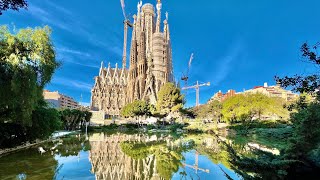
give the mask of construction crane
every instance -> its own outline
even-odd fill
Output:
[[[187,87],[183,87],[182,90],[192,89],[196,89],[196,106],[197,106],[201,105],[199,103],[200,94],[199,96],[200,93],[199,90],[200,92],[200,87],[205,86],[210,86],[210,82],[201,84],[199,84],[198,80],[196,84],[197,85]]]
[[[187,87],[188,86],[188,82],[189,76],[188,76],[191,65],[193,58],[193,52],[190,57],[187,70],[185,74],[183,72],[182,78],[181,76],[181,80],[185,82],[184,85],[185,83],[184,87]]]
[[[195,164],[193,165],[191,165],[184,163],[183,164],[184,167],[189,167],[195,170],[197,175],[198,171],[199,170],[200,170],[204,172],[208,173],[211,171],[208,169],[199,168],[198,163],[198,158],[199,154],[198,151],[196,151],[195,156]]]
[[[123,23],[124,23],[124,38],[123,53],[122,68],[125,69],[126,69],[126,65],[127,53],[127,39],[128,27],[133,27],[133,25],[131,24],[129,19],[126,14],[125,9],[125,4],[124,0],[120,0],[121,5],[124,18],[125,19]]]

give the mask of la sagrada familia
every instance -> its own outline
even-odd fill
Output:
[[[137,8],[137,14],[133,16],[133,24],[127,24],[128,20],[125,21],[125,37],[122,68],[119,68],[117,63],[113,69],[110,64],[105,68],[102,61],[101,66],[99,73],[99,76],[95,77],[95,83],[92,90],[91,103],[92,110],[99,111],[103,111],[107,115],[116,116],[120,114],[121,109],[128,103],[132,102],[135,100],[144,100],[149,102],[155,104],[157,100],[157,95],[160,88],[162,86],[167,82],[174,82],[172,60],[172,53],[168,17],[168,13],[166,13],[166,17],[161,26],[161,9],[162,7],[161,0],[157,0],[156,13],[153,4],[147,3],[142,6],[142,1],[139,2]],[[129,69],[126,68],[126,29],[128,25],[132,26],[132,35],[131,40]]]

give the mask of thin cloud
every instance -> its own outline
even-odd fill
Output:
[[[99,63],[96,59],[88,58],[81,60],[81,58],[78,58],[76,59],[72,56],[65,54],[61,54],[61,53],[57,55],[57,60],[61,62],[62,62],[62,66],[64,63],[69,63],[83,66],[93,68],[99,69],[100,68]]]
[[[72,49],[71,48],[61,47],[62,48],[57,48],[55,49],[59,52],[58,53],[62,54],[63,53],[67,53],[80,56],[91,57],[92,55],[86,52],[84,52]]]
[[[66,30],[70,32],[72,32],[69,26],[62,22],[55,19],[55,17],[51,15],[48,11],[46,11],[43,9],[37,6],[31,5],[29,5],[29,9],[28,11],[31,15],[37,19],[38,19],[44,23],[54,26],[55,26],[61,29]]]
[[[122,48],[119,46],[112,45],[101,40],[98,36],[91,33],[88,29],[87,25],[78,20],[78,17],[75,17],[70,11],[51,2],[47,3],[59,12],[52,12],[52,10],[46,10],[38,6],[34,5],[29,5],[29,13],[35,18],[51,26],[54,26],[80,37],[87,40],[87,42],[96,47],[101,47],[111,52],[120,57],[122,56]],[[121,44],[120,40],[112,36],[113,40],[108,40],[114,42],[114,44]],[[81,53],[66,49],[61,49],[78,55]],[[59,18],[58,14],[62,14],[64,16]],[[78,29],[75,32],[74,29]],[[88,53],[84,55],[89,55]]]
[[[70,63],[87,67],[95,68],[99,68],[99,62],[95,59],[99,59],[98,58],[87,52],[84,52],[77,50],[58,45],[59,47],[56,48],[56,50],[57,60],[63,63]]]
[[[75,80],[71,80],[66,78],[60,77],[56,77],[52,80],[52,84],[62,85],[64,86],[71,87],[83,90],[91,90],[92,86],[93,85],[88,83]]]
[[[46,1],[47,4],[61,12],[66,15],[72,15],[74,14],[70,11],[62,7],[55,4],[50,1]]]
[[[228,53],[222,58],[217,61],[220,62],[221,62],[219,67],[215,74],[211,77],[215,77],[214,82],[213,80],[212,86],[216,86],[220,84],[228,75],[230,73],[232,66],[233,68],[232,64],[235,60],[239,58],[243,49],[243,45],[242,41],[237,41],[237,42],[233,44]]]
[[[91,105],[91,103],[89,102],[79,102],[79,104],[86,107]]]

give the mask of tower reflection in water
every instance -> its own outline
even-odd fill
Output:
[[[96,179],[112,179],[125,180],[138,179],[145,180],[149,179],[153,180],[164,179],[186,179],[193,178],[200,179],[227,179],[231,177],[231,179],[242,179],[239,175],[232,170],[228,154],[225,150],[224,146],[215,138],[209,135],[183,135],[179,137],[174,137],[168,134],[164,135],[132,134],[133,135],[119,133],[109,135],[102,133],[96,133],[89,137],[90,148],[89,157],[92,167],[91,171],[95,176]],[[234,147],[240,151],[244,149],[241,145],[238,147]]]
[[[178,140],[174,141],[170,135],[163,136],[165,135],[158,136],[154,135],[150,136],[143,134],[128,135],[122,134],[118,134],[106,135],[102,133],[100,134],[94,134],[89,138],[90,140],[91,149],[89,155],[89,159],[92,164],[92,173],[94,173],[97,179],[170,179],[173,173],[178,172],[179,166],[183,166],[180,161],[183,160],[182,152],[191,147],[189,143],[184,143]]]

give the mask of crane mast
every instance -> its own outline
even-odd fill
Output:
[[[124,22],[124,40],[123,49],[123,53],[122,68],[125,69],[126,69],[126,65],[127,53],[127,40],[128,26],[131,27],[132,27],[132,25],[128,19],[126,18]]]
[[[199,167],[199,161],[198,163],[199,159],[198,158],[199,154],[197,150],[195,153],[195,164],[193,165],[191,165],[184,163],[183,164],[184,167],[188,167],[194,169],[196,172],[197,175],[198,171],[199,170],[200,170],[204,172],[208,173],[211,171],[208,169],[204,169]]]
[[[199,106],[200,105],[199,101],[200,97],[200,87],[205,86],[210,86],[210,82],[201,84],[199,84],[198,80],[196,84],[197,85],[187,87],[183,87],[182,90],[193,89],[197,90],[196,91],[196,106]]]
[[[120,0],[121,5],[122,9],[123,15],[125,19],[123,23],[124,23],[124,40],[123,51],[122,68],[125,69],[126,69],[126,65],[127,53],[127,39],[128,27],[133,27],[133,26],[130,22],[130,21],[126,15],[125,10],[125,4],[124,0]]]
[[[193,59],[193,53],[192,53],[189,60],[188,67],[185,75],[184,73],[182,77],[181,76],[181,81],[182,79],[185,83],[184,87],[185,86],[186,88],[188,86],[188,82],[189,76],[188,76],[190,68],[191,68],[191,64]]]

